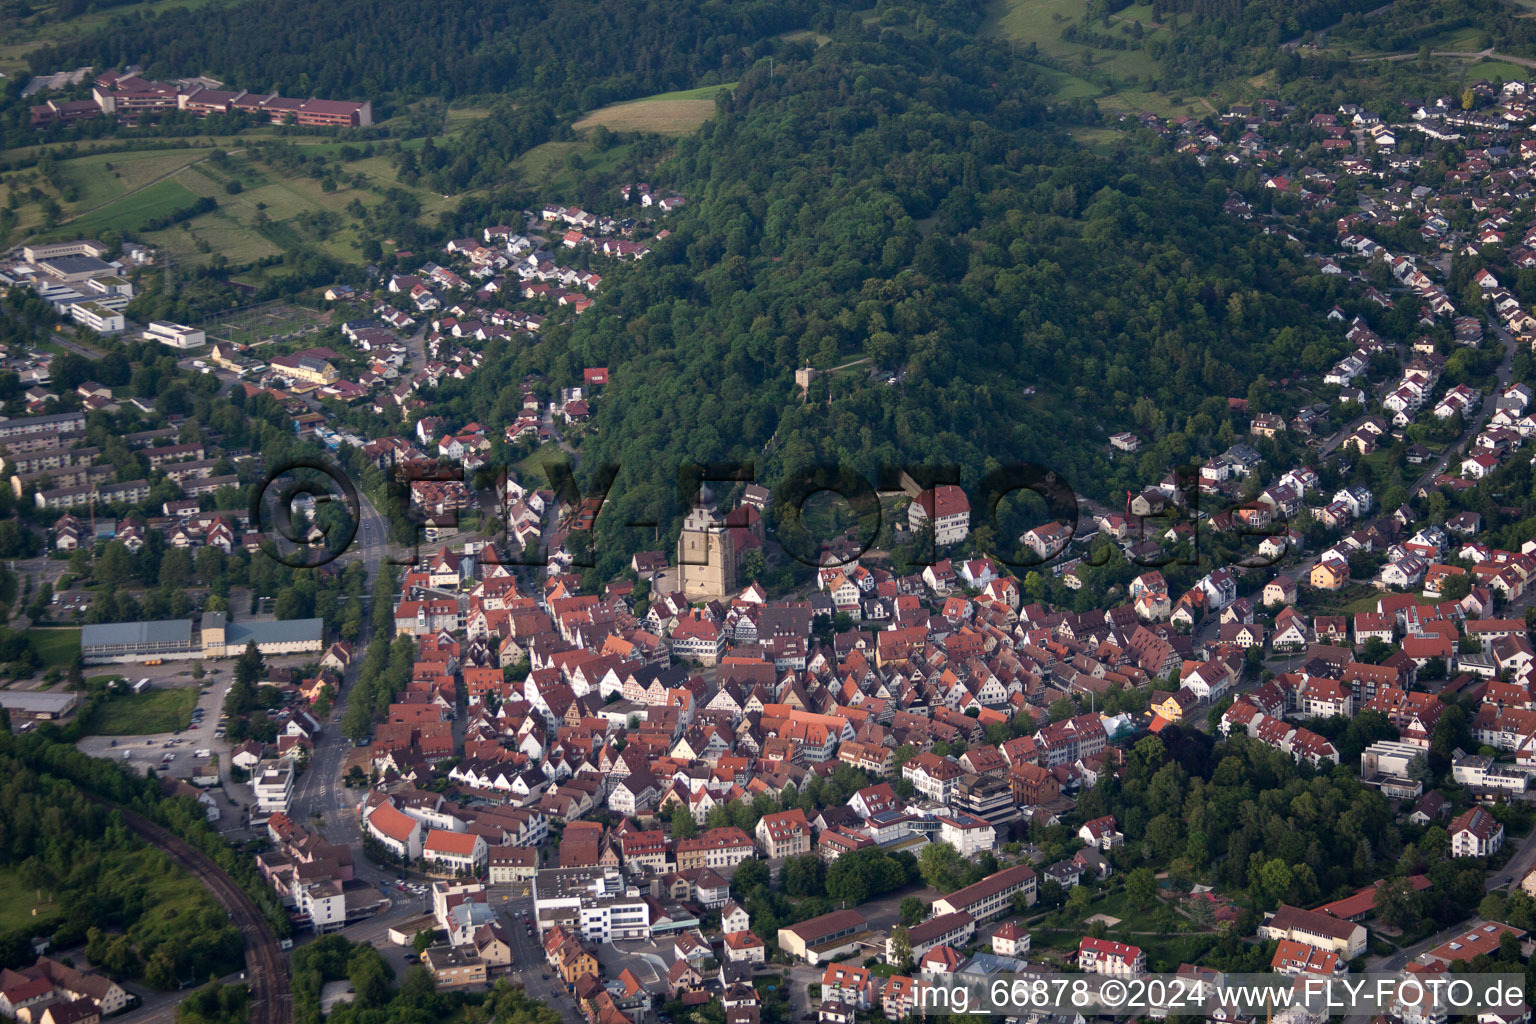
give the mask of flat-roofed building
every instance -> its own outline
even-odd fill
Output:
[[[118,311],[98,302],[74,302],[69,308],[69,315],[82,327],[87,327],[100,335],[120,335],[128,323]]]
[[[35,265],[49,276],[57,280],[68,282],[82,282],[89,279],[113,274],[116,268],[96,256],[83,255],[64,255],[47,258],[37,261]]]
[[[165,321],[151,321],[143,333],[144,340],[157,342],[175,349],[184,350],[200,347],[206,343],[206,335],[204,330]]]
[[[51,489],[34,493],[35,506],[44,510],[66,509],[91,505],[136,504],[148,498],[151,486],[147,480],[135,480],[121,483],[107,484],[92,483],[81,487]]]
[[[37,264],[45,260],[64,256],[81,255],[99,258],[109,251],[108,247],[102,242],[90,239],[82,239],[77,241],[23,246],[21,255],[26,262]]]
[[[268,763],[260,766],[253,780],[253,787],[259,811],[267,815],[278,813],[288,814],[291,803],[293,784],[293,771],[290,765]]]
[[[445,987],[456,987],[475,984],[483,984],[487,979],[487,966],[473,946],[454,946],[445,944],[428,948],[422,955],[423,964],[429,969],[436,984]]]
[[[230,622],[223,612],[204,613],[201,622],[201,646],[204,657],[238,657],[250,643],[255,643],[259,652],[266,656],[322,651],[325,622],[318,618],[245,622]]]
[[[4,708],[13,718],[18,717],[45,720],[61,719],[76,707],[79,695],[70,691],[61,692],[0,690],[0,708]]]
[[[71,412],[0,420],[0,439],[7,439],[26,435],[78,433],[83,431],[85,426],[84,412],[76,410]]]

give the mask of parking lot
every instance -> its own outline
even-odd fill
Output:
[[[86,736],[76,745],[85,753],[114,760],[143,773],[153,768],[162,776],[190,780],[201,757],[217,756],[217,783],[209,788],[220,805],[222,829],[237,824],[243,816],[242,804],[249,802],[251,794],[225,789],[229,781],[230,751],[222,721],[222,704],[230,682],[227,671],[212,677],[212,684],[198,694],[188,727],[179,731],[131,736]],[[194,686],[198,684],[188,676],[172,680],[165,677],[167,671],[178,673],[190,671],[184,663],[174,666],[127,666],[125,676],[132,683],[149,676],[130,673],[160,670],[162,674],[158,680],[152,678],[151,687]]]

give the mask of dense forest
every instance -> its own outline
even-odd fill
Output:
[[[1415,50],[1428,41],[1443,49],[1476,50],[1492,46],[1504,53],[1529,56],[1536,51],[1536,24],[1524,17],[1522,9],[1502,0],[1401,0],[1380,16],[1354,15],[1344,18],[1330,37],[1330,41],[1363,48],[1388,51]],[[1478,29],[1478,37],[1470,45],[1448,46],[1443,40],[1447,35],[1465,29]]]
[[[37,764],[7,742],[0,751],[0,823],[0,870],[12,887],[11,898],[39,898],[37,914],[28,927],[0,935],[0,964],[13,968],[32,962],[31,938],[44,935],[61,950],[83,943],[90,961],[120,979],[141,979],[157,989],[174,989],[183,981],[199,982],[235,969],[243,958],[241,937],[221,908],[193,885],[160,853],[133,837],[117,812],[88,799],[73,783],[39,771]]]
[[[1170,38],[1156,38],[1148,47],[1149,53],[1163,62],[1165,88],[1201,88],[1240,74],[1257,74],[1273,66],[1284,44],[1297,42],[1305,35],[1334,27],[1347,17],[1356,17],[1381,5],[1374,0],[1153,0],[1153,17],[1160,22],[1170,18],[1178,27]]]
[[[616,100],[731,79],[751,60],[769,51],[773,35],[808,27],[813,15],[859,4],[829,0],[769,0],[689,2],[670,0],[571,0],[510,6],[490,0],[466,0],[451,4],[349,0],[317,5],[300,0],[245,0],[240,3],[199,6],[158,15],[117,18],[101,30],[37,53],[31,65],[40,72],[59,66],[144,64],[147,75],[171,77],[207,73],[234,87],[341,98],[437,96],[444,99],[528,89],[588,109]]]
[[[77,852],[82,853],[94,842],[98,852],[108,853],[120,832],[109,825],[119,819],[105,811],[98,813],[85,794],[122,805],[158,822],[210,858],[231,876],[264,912],[280,937],[291,933],[292,923],[270,886],[259,876],[252,858],[230,845],[206,819],[204,808],[189,796],[166,796],[154,771],[145,776],[124,772],[120,762],[92,757],[75,748],[91,710],[87,708],[65,727],[45,722],[29,734],[13,735],[0,715],[0,761],[7,767],[7,780],[25,776],[26,782],[13,785],[17,795],[45,793],[31,803],[40,812],[53,805],[45,794],[75,794],[66,805],[79,811],[64,816],[79,823],[79,833],[86,841]],[[37,878],[54,877],[67,862],[50,860],[57,854],[49,818],[40,826],[33,818],[26,833],[31,844],[7,846],[16,864],[41,850],[47,859],[41,867],[56,873]],[[209,932],[207,949],[182,949],[173,944],[166,947],[166,955],[175,957],[180,980],[196,982],[207,976],[201,970],[225,947]],[[67,945],[78,940],[92,924],[102,926],[102,920],[69,916],[55,920],[65,931],[53,944]],[[24,942],[18,947],[16,936],[0,936],[0,946],[7,964],[30,949]],[[11,822],[22,820],[9,813],[0,816],[0,844],[13,844]],[[177,913],[162,913],[158,919],[174,925]],[[39,927],[24,929],[23,938],[40,933]],[[69,874],[83,884],[96,884],[88,877]],[[232,947],[239,958],[239,937],[236,931]],[[140,877],[164,877],[164,869]],[[218,911],[221,920],[227,925],[227,916]],[[183,972],[185,962],[196,966]]]
[[[1312,311],[1310,274],[1288,242],[1220,214],[1227,188],[1189,159],[1122,152],[1109,159],[1077,148],[1064,131],[1097,113],[1048,101],[1034,67],[974,34],[985,5],[954,2],[909,13],[892,7],[875,23],[846,24],[805,60],[755,65],[697,136],[684,140],[654,178],[689,196],[688,214],[643,267],[612,272],[598,306],[536,348],[496,347],[482,372],[433,396],[452,419],[483,419],[490,410],[517,408],[516,380],[536,368],[558,385],[580,380],[582,366],[609,365],[612,377],[582,455],[583,473],[621,466],[599,527],[600,569],[612,568],[651,533],[625,524],[674,521],[677,464],[735,458],[756,461],[759,478],[773,484],[811,463],[839,463],[874,481],[881,465],[910,462],[962,464],[970,483],[1000,463],[1027,459],[1063,472],[1080,492],[1107,496],[1143,483],[1216,442],[1228,396],[1243,397],[1256,378],[1322,370],[1343,348]],[[871,364],[819,378],[803,403],[792,381],[796,366],[831,368],[866,356]],[[1140,431],[1149,443],[1143,454],[1110,462],[1106,436],[1122,428]]]

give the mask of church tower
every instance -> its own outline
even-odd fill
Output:
[[[679,589],[687,601],[706,601],[724,597],[736,589],[737,559],[730,533],[716,507],[713,492],[706,486],[700,490],[695,506],[686,517],[677,545],[677,558]]]

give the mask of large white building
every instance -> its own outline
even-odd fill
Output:
[[[637,894],[620,896],[596,896],[584,897],[580,900],[579,919],[582,936],[591,942],[608,943],[617,940],[646,939],[650,937],[650,908],[648,902]]]
[[[1487,857],[1497,853],[1503,844],[1505,836],[1504,826],[1484,807],[1472,807],[1453,820],[1448,829],[1451,838],[1452,856],[1457,857]]]
[[[942,914],[910,927],[908,933],[913,961],[919,961],[929,950],[942,945],[958,948],[968,942],[975,932],[975,923],[970,914],[962,912]],[[892,965],[899,963],[896,954],[894,938],[888,935],[885,945],[885,962]]]
[[[1028,865],[1016,865],[997,872],[978,882],[939,899],[932,904],[932,914],[941,915],[963,911],[970,914],[976,921],[983,921],[1010,911],[1015,894],[1024,892],[1027,904],[1033,905],[1036,897],[1036,873]]]
[[[346,904],[341,882],[333,878],[320,881],[304,883],[298,887],[295,893],[295,904],[300,913],[307,917],[316,934],[344,927],[346,920]]]
[[[969,506],[967,496],[961,487],[953,485],[942,485],[932,489],[922,491],[909,507],[908,518],[910,529],[920,532],[928,523],[932,522],[935,545],[945,545],[958,543],[966,538],[969,528]]]
[[[89,328],[99,334],[107,335],[120,333],[125,330],[126,322],[122,313],[95,301],[75,302],[68,307],[71,317],[78,323]]]
[[[1497,764],[1492,757],[1485,755],[1463,755],[1453,760],[1452,773],[1455,782],[1477,789],[1492,790],[1503,790],[1513,793],[1525,793],[1529,784],[1529,777],[1525,772],[1513,766]]]
[[[253,781],[254,789],[259,811],[268,816],[277,813],[287,814],[290,808],[293,786],[293,770],[290,766],[268,763],[259,767]]]
[[[965,812],[938,817],[940,841],[950,844],[964,857],[969,858],[994,848],[996,841],[996,833],[992,824],[986,820]]]
[[[488,853],[488,848],[484,838],[476,834],[434,828],[429,831],[423,847],[423,859],[433,870],[472,875],[479,873],[485,869]]]
[[[184,350],[200,347],[206,343],[206,336],[204,330],[164,321],[151,321],[143,334],[145,340],[159,343],[175,349]]]
[[[385,800],[366,813],[365,822],[368,834],[396,856],[412,861],[421,857],[423,828],[421,822],[403,813],[389,801]]]

